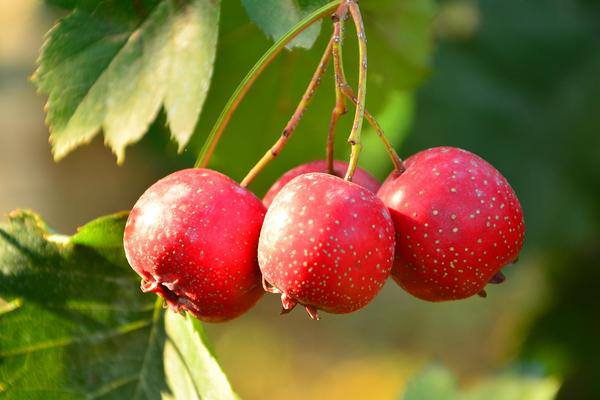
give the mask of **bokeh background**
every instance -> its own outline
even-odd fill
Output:
[[[327,315],[318,323],[309,320],[300,310],[280,318],[277,297],[267,295],[251,313],[230,323],[206,327],[216,352],[238,393],[244,398],[332,399],[399,398],[408,380],[432,362],[446,367],[464,388],[499,374],[517,373],[561,382],[558,399],[600,399],[600,235],[600,2],[593,0],[454,0],[438,2],[429,45],[433,50],[426,76],[417,90],[382,91],[395,67],[384,51],[373,51],[370,63],[374,68],[367,101],[403,157],[432,146],[451,145],[471,150],[491,162],[508,178],[523,203],[528,236],[519,264],[506,268],[507,282],[489,290],[487,299],[474,298],[459,302],[430,304],[412,298],[390,282],[372,305],[347,317]],[[58,163],[52,161],[43,111],[44,101],[29,81],[43,36],[60,14],[37,0],[0,0],[0,213],[23,207],[36,210],[57,230],[69,234],[87,220],[130,207],[147,186],[170,171],[191,166],[208,129],[234,87],[270,43],[236,1],[224,2],[215,77],[192,145],[182,154],[177,154],[160,117],[144,140],[128,150],[126,162],[121,167],[99,137]],[[212,165],[239,180],[278,135],[307,82],[330,30],[326,26],[313,51],[297,50],[285,53],[267,70],[232,121]],[[295,164],[322,157],[332,98],[330,77],[281,157],[268,167],[251,188],[260,196],[277,176]],[[367,128],[365,135],[366,150],[361,164],[381,179],[391,169],[377,142]],[[401,69],[400,89],[416,84],[409,70]],[[338,135],[338,157],[348,154],[342,135]],[[346,62],[352,63],[356,46],[348,45]],[[374,2],[365,0],[367,20]],[[349,125],[349,116],[339,128],[344,133]],[[383,45],[372,40],[374,50]]]

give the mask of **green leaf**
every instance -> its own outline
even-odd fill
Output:
[[[414,112],[414,99],[411,93],[392,91],[378,116],[378,122],[395,148],[400,148],[409,132],[412,123]],[[382,180],[386,178],[386,173],[389,172],[390,159],[380,139],[372,128],[365,123],[363,138],[363,144],[364,148],[361,155],[363,161],[360,165],[370,171],[373,171],[376,177]]]
[[[211,79],[216,50],[220,9],[220,1],[206,0],[177,1],[173,0],[153,0],[130,2],[100,2],[91,0],[57,2],[62,6],[75,9],[51,30],[43,47],[33,79],[41,93],[49,94],[46,121],[51,131],[50,139],[55,159],[60,159],[76,147],[90,141],[102,128],[106,142],[117,156],[119,162],[123,162],[126,146],[139,140],[144,134],[163,106],[165,110],[172,135],[182,151],[192,134],[207,94]]]
[[[414,378],[407,385],[406,390],[402,399],[405,400],[424,400],[428,399],[445,400],[454,400],[458,399],[458,393],[455,380],[451,373],[441,366],[434,365],[427,368]]]
[[[276,40],[282,36],[295,24],[311,12],[328,3],[328,0],[241,0],[249,16],[271,39]],[[311,48],[320,32],[321,24],[319,21],[307,29],[286,47],[290,48],[295,47]]]
[[[442,400],[510,400],[516,399],[523,400],[550,400],[554,399],[560,386],[558,381],[554,378],[523,375],[512,372],[485,379],[463,391],[459,390],[455,378],[449,370],[438,365],[428,367],[409,382],[402,397],[403,400],[427,400],[431,399]]]
[[[551,378],[545,378],[521,376],[514,374],[506,374],[493,379],[489,379],[481,382],[464,395],[460,400],[511,400],[515,399],[524,400],[550,400],[554,399],[560,386],[558,380]]]
[[[78,229],[77,233],[71,237],[70,241],[76,244],[99,248],[113,248],[115,249],[123,247],[123,228],[126,222],[129,212],[125,211],[116,214],[100,217],[90,222]]]
[[[361,6],[365,22],[369,48],[369,81],[378,87],[382,86],[396,90],[413,89],[429,74],[433,40],[432,24],[436,11],[436,3],[432,0],[378,0],[361,2]],[[354,33],[348,30],[347,37]]]
[[[213,354],[209,349],[202,326],[198,321],[191,317],[184,318],[169,311],[165,317],[165,329],[168,339],[164,347],[165,371],[168,383],[173,392],[174,398],[179,399],[237,399],[225,375],[219,366]]]
[[[199,321],[169,312],[164,312],[161,301],[154,296],[142,294],[139,288],[139,279],[128,266],[120,243],[126,217],[124,213],[107,216],[91,222],[72,237],[51,233],[41,218],[30,212],[18,211],[10,214],[8,221],[0,226],[0,393],[3,399],[89,399],[183,399],[206,398],[228,399],[236,398],[225,376],[207,347]]]
[[[81,8],[89,10],[93,10],[95,8],[100,4],[102,0],[44,0],[48,4],[66,9],[70,9]]]

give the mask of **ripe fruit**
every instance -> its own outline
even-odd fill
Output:
[[[132,209],[125,228],[124,245],[127,258],[131,266],[142,278],[141,288],[145,292],[153,292],[161,295],[174,310],[188,311],[203,321],[216,322],[228,320],[240,315],[253,306],[263,293],[256,252],[261,225],[265,214],[264,206],[258,198],[226,176],[208,169],[186,169],[174,173],[153,184],[140,198]]]
[[[311,317],[318,318],[317,308],[332,313],[349,313],[362,308],[374,298],[389,276],[394,256],[394,233],[392,220],[387,209],[374,193],[360,186],[329,174],[319,173],[308,173],[292,179],[277,195],[267,212],[259,240],[258,257],[266,289],[273,292],[280,293],[284,311],[289,311],[298,303],[305,306]]]
[[[276,194],[290,181],[294,178],[300,175],[312,172],[327,172],[327,163],[324,159],[315,161],[300,165],[289,170],[276,181],[265,195],[263,199],[263,204],[268,208],[272,202]],[[368,189],[374,193],[380,188],[380,182],[363,169],[357,168],[353,178],[353,182]],[[345,161],[334,160],[334,174],[339,177],[344,177],[348,165]]]
[[[390,209],[396,231],[396,257],[392,275],[398,284],[416,297],[431,301],[441,301],[465,298],[478,293],[485,297],[484,287],[488,283],[500,283],[504,277],[499,271],[506,264],[515,261],[522,246],[524,237],[524,226],[521,206],[514,192],[506,180],[495,168],[479,157],[467,151],[450,147],[439,147],[423,151],[409,158],[405,163],[407,169],[401,176],[390,175],[377,194]]]

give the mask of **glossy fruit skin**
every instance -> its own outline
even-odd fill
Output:
[[[127,258],[131,266],[142,278],[141,288],[145,292],[154,292],[164,297],[169,305],[176,311],[188,311],[199,319],[209,322],[219,322],[237,317],[253,306],[263,293],[256,252],[261,225],[265,214],[264,206],[258,198],[225,175],[209,169],[186,169],[171,174],[152,185],[137,201],[130,214],[125,228],[124,245]]]
[[[399,285],[418,298],[431,301],[442,301],[466,298],[482,292],[488,282],[495,283],[503,278],[501,274],[496,275],[505,265],[516,260],[524,240],[524,225],[522,209],[519,200],[507,181],[494,167],[473,153],[453,147],[436,147],[417,153],[405,161],[406,171],[400,176],[390,175],[377,194],[390,209],[396,231],[396,256],[392,276]]]
[[[319,173],[308,173],[294,178],[277,194],[267,212],[260,237],[258,252],[259,264],[264,278],[277,292],[282,294],[282,303],[285,310],[290,310],[297,302],[305,305],[311,316],[316,318],[316,308],[332,313],[350,313],[363,307],[373,299],[389,277],[394,255],[394,235],[393,224],[388,210],[374,193],[360,186],[329,174]]]
[[[327,173],[327,162],[324,160],[318,160],[294,167],[281,176],[270,188],[263,198],[263,204],[268,208],[272,202],[276,194],[289,182],[294,178],[300,175],[312,172],[318,172]],[[376,193],[381,184],[380,182],[363,169],[357,168],[353,178],[353,182],[368,189],[374,193]],[[339,177],[344,177],[348,163],[334,159],[334,174]]]

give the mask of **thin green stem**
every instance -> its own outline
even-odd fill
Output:
[[[356,105],[358,100],[351,86],[348,84],[343,67],[343,58],[341,46],[336,46],[334,41],[334,46],[332,47],[334,72],[336,88],[336,96],[338,92]],[[386,150],[394,166],[395,171],[400,174],[406,170],[402,160],[399,156],[386,136],[382,128],[365,106],[364,113],[365,117],[383,143]],[[344,16],[337,13],[334,16],[334,39],[336,34],[343,33],[343,20]],[[341,5],[337,12],[344,12]]]
[[[293,27],[267,50],[240,83],[228,101],[216,122],[201,150],[195,164],[196,167],[206,167],[224,130],[241,101],[252,86],[258,77],[264,70],[286,46],[290,42],[307,28],[324,17],[332,13],[340,4],[341,0],[335,0],[325,5],[304,18]]]
[[[366,94],[367,72],[367,47],[365,30],[361,14],[356,0],[348,0],[348,8],[354,22],[358,40],[359,48],[359,70],[358,89],[355,114],[353,124],[348,141],[351,147],[351,154],[347,171],[344,179],[351,182],[358,163],[360,152],[362,148],[361,137],[362,124],[364,117]]]
[[[375,131],[377,135],[381,140],[388,154],[389,155],[395,171],[398,175],[403,173],[406,169],[402,160],[397,153],[381,127],[373,115],[365,107],[365,118],[367,121]],[[340,86],[342,93],[355,104],[357,103],[357,99],[352,88],[344,81]]]
[[[340,6],[337,12],[332,16],[333,22],[333,32],[332,39],[333,41],[332,52],[334,68],[335,98],[336,98],[335,105],[333,109],[329,125],[328,135],[326,149],[326,153],[327,169],[329,174],[334,174],[334,157],[335,131],[339,118],[347,112],[345,98],[340,88],[339,82],[345,80],[342,59],[342,46],[344,34],[344,30],[343,21],[344,15],[339,15],[347,13],[347,8],[344,6]]]
[[[247,174],[242,181],[240,185],[246,188],[266,166],[266,165],[278,156],[295,130],[298,124],[311,101],[316,90],[320,84],[322,77],[325,73],[331,57],[332,51],[333,37],[329,42],[317,67],[304,93],[293,114],[283,130],[281,136],[275,143],[263,156]]]

